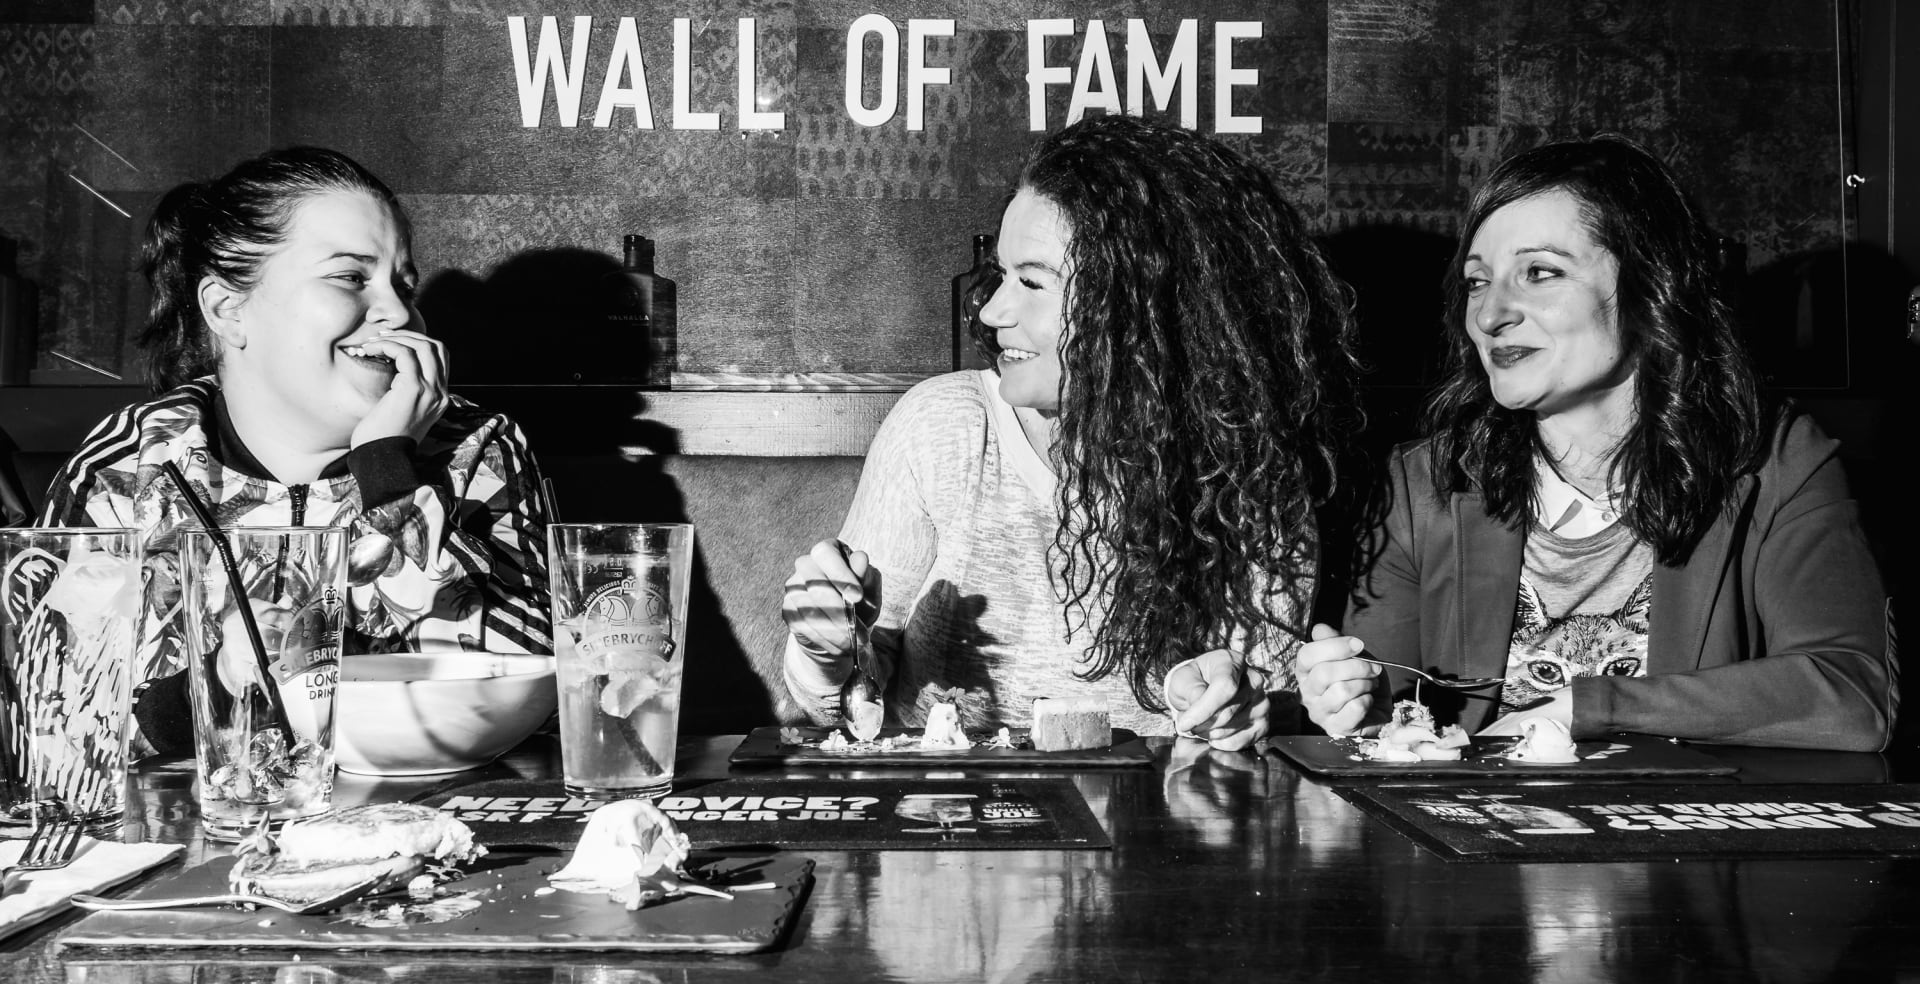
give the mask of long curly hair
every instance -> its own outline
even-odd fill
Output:
[[[1351,299],[1311,241],[1306,223],[1265,172],[1231,149],[1179,127],[1115,115],[1087,119],[1046,138],[1032,151],[1017,182],[1057,207],[1070,229],[1061,360],[1065,372],[1054,447],[1063,468],[1057,503],[1061,520],[1052,547],[1066,590],[1068,635],[1092,627],[1083,678],[1124,671],[1142,708],[1164,710],[1159,683],[1174,663],[1229,644],[1236,629],[1303,637],[1316,577],[1316,507],[1334,492],[1343,439],[1358,427]],[[990,333],[975,338],[989,356],[999,353]]]
[[[291,147],[267,152],[242,162],[220,178],[177,185],[162,197],[148,223],[142,246],[143,269],[151,288],[150,315],[137,340],[148,356],[149,386],[158,393],[218,369],[219,348],[199,309],[198,288],[205,276],[213,275],[239,290],[248,290],[257,282],[262,261],[287,238],[289,224],[297,207],[308,199],[332,191],[363,191],[385,204],[406,236],[411,235],[406,213],[394,193],[373,174],[341,152],[315,147]]]
[[[1763,407],[1753,369],[1715,281],[1713,240],[1667,166],[1625,138],[1603,136],[1593,140],[1542,145],[1509,158],[1475,192],[1446,281],[1449,334],[1448,373],[1429,402],[1429,439],[1440,496],[1478,488],[1490,516],[1530,529],[1537,456],[1546,454],[1533,413],[1506,409],[1495,401],[1466,322],[1465,262],[1478,228],[1501,207],[1546,193],[1561,190],[1576,198],[1589,235],[1618,260],[1619,273],[1614,308],[1625,352],[1635,366],[1634,423],[1613,453],[1612,476],[1623,492],[1622,523],[1651,545],[1662,564],[1682,564],[1721,511],[1734,507],[1735,482],[1764,461],[1777,407]]]

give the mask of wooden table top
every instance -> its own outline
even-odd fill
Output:
[[[1280,757],[1208,752],[1195,743],[1155,741],[1155,767],[1068,774],[1113,840],[1112,850],[928,851],[816,851],[816,882],[794,934],[780,950],[757,955],[318,953],[57,950],[56,941],[80,916],[62,916],[0,945],[0,980],[12,982],[252,982],[361,981],[638,984],[703,981],[1167,981],[1171,980],[1460,981],[1832,980],[1843,975],[1870,981],[1920,976],[1920,860],[1663,860],[1617,863],[1448,863],[1366,816],[1322,780],[1300,773]],[[190,864],[225,851],[198,836],[187,762],[142,769],[130,836],[185,842]],[[1739,764],[1744,782],[1884,782],[1909,776],[1883,756],[1728,749],[1711,753]],[[690,783],[726,776],[736,737],[684,739],[681,774]],[[552,741],[537,737],[485,773],[544,779],[557,769]],[[417,796],[435,781],[378,782],[342,775],[341,804]]]

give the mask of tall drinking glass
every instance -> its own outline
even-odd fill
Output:
[[[564,782],[571,794],[601,799],[659,797],[670,790],[674,769],[694,528],[686,524],[550,524],[548,549],[555,641]]]
[[[129,703],[142,600],[141,545],[138,531],[122,528],[0,529],[0,772],[0,822],[25,823],[38,816],[81,818],[93,831],[105,833],[122,825],[126,804]]]
[[[206,833],[215,838],[237,838],[251,831],[264,815],[272,824],[329,811],[334,778],[334,707],[346,607],[346,530],[342,528],[256,527],[224,529],[240,577],[231,579],[212,535],[198,528],[181,532],[180,552],[201,815]],[[240,605],[251,611],[251,630]]]

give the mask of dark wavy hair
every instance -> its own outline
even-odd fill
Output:
[[[287,237],[288,223],[298,206],[313,196],[335,191],[364,191],[384,203],[410,239],[408,217],[393,192],[365,168],[338,151],[312,147],[292,147],[268,152],[243,162],[220,178],[178,185],[163,196],[148,223],[142,247],[143,269],[151,289],[150,315],[137,340],[147,355],[149,384],[157,393],[216,370],[220,351],[199,309],[198,288],[209,274],[242,291],[255,285],[262,260]]]
[[[1089,599],[1098,599],[1105,612],[1093,627],[1082,676],[1093,680],[1121,670],[1144,709],[1164,710],[1158,685],[1172,664],[1227,644],[1235,628],[1303,636],[1316,578],[1316,507],[1334,492],[1342,438],[1357,428],[1351,299],[1311,241],[1306,222],[1263,170],[1220,143],[1171,125],[1114,115],[1086,119],[1045,139],[1031,152],[1017,183],[1058,207],[1070,230],[1061,360],[1065,374],[1055,445],[1064,467],[1057,498],[1062,519],[1053,543],[1067,591],[1068,634],[1088,626]],[[1293,601],[1286,613],[1267,595],[1277,590]],[[989,333],[975,339],[990,356],[999,351]]]
[[[1531,522],[1536,456],[1546,454],[1532,412],[1505,409],[1495,401],[1466,323],[1465,265],[1473,237],[1489,216],[1509,204],[1558,190],[1574,196],[1589,235],[1617,259],[1619,272],[1614,308],[1625,353],[1635,366],[1635,421],[1613,454],[1612,475],[1625,496],[1621,519],[1670,566],[1684,561],[1718,515],[1732,506],[1736,480],[1762,463],[1772,425],[1731,313],[1717,292],[1714,242],[1667,166],[1625,138],[1604,136],[1590,141],[1553,143],[1517,154],[1499,165],[1474,195],[1446,281],[1449,346],[1447,377],[1430,400],[1428,419],[1437,490],[1441,496],[1479,488],[1489,515],[1526,528]]]

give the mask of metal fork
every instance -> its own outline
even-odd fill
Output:
[[[15,873],[56,869],[68,866],[76,857],[84,830],[84,824],[77,820],[49,820],[37,825],[16,862],[0,868],[0,896],[4,896],[8,881]]]
[[[1446,689],[1463,690],[1480,690],[1506,683],[1505,677],[1440,679],[1418,668],[1407,665],[1355,654],[1352,658],[1388,669],[1400,670],[1421,678],[1427,682]]]
[[[197,897],[116,899],[77,893],[71,900],[76,907],[96,911],[125,911],[180,908],[232,904],[268,907],[299,915],[324,913],[339,909],[361,898],[380,883],[382,878],[374,877],[340,890],[327,897],[303,902],[282,900],[254,893],[223,893]]]

